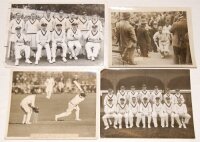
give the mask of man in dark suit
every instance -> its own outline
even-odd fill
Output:
[[[187,22],[186,17],[186,13],[184,12],[179,18],[176,22],[174,22],[170,31],[173,35],[172,38],[172,42],[174,53],[174,58],[175,64],[185,64],[186,62],[186,56],[187,50],[186,45],[187,47],[185,37],[188,32]]]
[[[116,34],[117,42],[119,42],[119,47],[121,52],[122,60],[127,62],[129,64],[135,64],[133,59],[134,49],[135,49],[137,40],[133,26],[129,23],[130,13],[128,12],[123,12],[122,15],[122,19],[116,25]]]
[[[148,50],[150,46],[151,42],[151,40],[148,32],[145,28],[147,23],[145,19],[141,19],[141,24],[139,28],[137,30],[137,34],[138,44],[140,48],[141,52],[141,55],[144,57],[148,57]]]

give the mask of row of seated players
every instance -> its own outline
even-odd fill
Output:
[[[69,58],[72,59],[78,60],[78,55],[79,55],[82,48],[80,41],[82,37],[83,36],[81,32],[78,28],[78,23],[74,22],[73,22],[71,27],[66,34],[62,29],[62,24],[57,24],[56,26],[56,30],[54,30],[51,34],[47,29],[47,24],[42,22],[41,26],[41,30],[37,32],[37,34],[32,37],[37,44],[37,49],[35,56],[35,64],[37,65],[42,55],[42,49],[45,48],[46,50],[47,59],[49,63],[55,63],[57,55],[56,54],[57,47],[62,47],[62,58],[63,62],[67,62],[66,56],[68,52],[70,54]],[[87,32],[84,36],[85,48],[88,60],[90,60],[94,61],[98,56],[100,49],[100,44],[103,39],[103,37],[102,33],[98,31],[98,26],[93,24],[92,29],[92,30]],[[21,30],[21,27],[16,27],[16,32],[15,34],[11,36],[11,40],[14,44],[15,56],[15,65],[18,66],[19,64],[19,60],[21,57],[21,51],[25,51],[25,58],[26,58],[25,62],[29,64],[33,63],[29,60],[31,51],[30,47],[28,43],[30,42],[30,38],[27,37],[27,35],[23,34]],[[52,41],[52,48],[50,48],[50,41]],[[66,42],[65,38],[67,38],[67,44]]]
[[[114,118],[114,124],[113,126],[116,130],[117,128],[122,129],[122,118],[125,118],[125,122],[126,128],[132,128],[134,125],[134,118],[136,119],[135,123],[136,127],[140,127],[140,123],[142,119],[143,128],[146,128],[146,117],[148,124],[148,128],[151,128],[151,120],[153,120],[154,127],[158,127],[158,118],[160,118],[161,126],[162,128],[169,127],[169,117],[171,121],[171,127],[174,128],[174,119],[178,124],[178,128],[186,128],[186,124],[188,124],[191,117],[188,113],[186,104],[183,102],[185,101],[182,94],[180,94],[180,90],[177,88],[175,95],[171,94],[169,88],[162,98],[162,94],[158,90],[158,86],[155,86],[155,90],[151,93],[151,98],[149,91],[145,90],[146,86],[147,85],[143,85],[143,89],[140,93],[136,92],[134,86],[131,87],[131,91],[128,92],[124,90],[125,86],[121,86],[120,90],[118,91],[117,95],[114,95],[112,89],[109,89],[107,94],[104,99],[104,114],[102,118],[106,129],[110,128],[109,124],[112,124],[111,118]]]

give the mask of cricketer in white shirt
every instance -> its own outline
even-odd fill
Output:
[[[93,25],[92,28],[92,30],[88,32],[85,36],[85,38],[87,42],[85,46],[86,51],[87,55],[87,57],[88,59],[93,61],[98,57],[101,47],[101,42],[103,41],[103,37],[102,33],[97,30],[98,26],[97,28],[97,25]]]
[[[76,116],[75,120],[80,121],[81,119],[79,117],[80,109],[78,105],[85,100],[86,95],[84,94],[86,93],[81,93],[77,95],[73,98],[72,97],[72,101],[71,99],[68,104],[68,109],[67,107],[66,112],[60,113],[62,114],[55,115],[55,118],[56,122],[59,118],[63,117],[66,117],[70,115],[71,114],[73,110],[75,110],[75,114]]]

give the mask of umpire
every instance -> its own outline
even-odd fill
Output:
[[[119,47],[121,52],[122,60],[128,63],[128,64],[135,65],[133,57],[135,47],[136,47],[137,38],[136,37],[135,31],[133,27],[130,23],[129,21],[130,17],[130,13],[128,12],[123,12],[122,15],[122,19],[116,25],[116,34],[117,42],[119,43]]]

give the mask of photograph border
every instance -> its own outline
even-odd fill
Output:
[[[120,7],[110,7],[109,10],[109,25],[108,23],[109,31],[109,41],[110,39],[109,46],[109,55],[108,64],[110,68],[184,68],[197,68],[195,55],[194,52],[195,51],[194,47],[193,34],[192,15],[192,9],[188,7],[149,7],[129,7],[124,6]],[[112,12],[162,12],[164,11],[186,11],[187,13],[187,19],[189,38],[190,50],[192,62],[192,65],[180,65],[176,64],[172,65],[141,65],[113,65],[112,48],[112,31],[111,16]]]
[[[100,121],[99,123],[100,114],[99,116],[100,110],[100,101],[99,103],[100,96],[98,95],[100,92],[100,83],[99,78],[100,80],[100,75],[98,70],[91,70],[87,69],[81,70],[66,69],[61,71],[58,69],[50,69],[47,71],[44,69],[35,70],[31,69],[10,69],[10,78],[9,83],[10,81],[9,88],[9,97],[7,111],[6,125],[4,133],[4,139],[7,140],[96,140],[100,138]],[[79,137],[61,138],[51,138],[53,137],[48,138],[48,137],[43,138],[19,137],[9,137],[8,134],[9,123],[10,115],[11,103],[12,95],[12,91],[13,73],[15,72],[19,72],[17,71],[22,72],[83,72],[81,73],[88,72],[88,73],[90,72],[95,74],[96,80],[96,100],[95,98],[96,103],[95,110],[96,108],[96,113],[95,118],[96,116],[95,125],[95,130],[96,132],[94,137]]]
[[[107,50],[106,46],[108,45],[108,41],[106,37],[108,36],[108,32],[105,32],[109,29],[107,29],[108,25],[108,3],[106,0],[100,0],[96,1],[90,0],[81,0],[83,1],[77,0],[72,0],[74,1],[66,0],[57,0],[56,2],[51,0],[36,0],[32,1],[28,0],[9,0],[7,9],[6,20],[6,25],[3,26],[6,28],[5,34],[6,33],[4,40],[3,38],[2,53],[3,53],[2,62],[3,66],[7,68],[15,69],[26,68],[24,69],[33,68],[44,68],[49,67],[47,68],[61,67],[66,68],[83,67],[88,68],[92,67],[99,68],[103,68],[106,64],[107,66]],[[102,53],[103,58],[101,59],[101,63],[96,65],[89,65],[91,64],[85,65],[67,65],[66,63],[66,66],[62,65],[58,65],[54,66],[48,65],[30,66],[17,66],[6,63],[7,59],[7,53],[8,47],[7,43],[9,39],[8,38],[8,33],[10,17],[11,12],[12,4],[67,4],[65,5],[70,4],[103,4],[104,6],[104,22],[103,47],[103,55]]]

